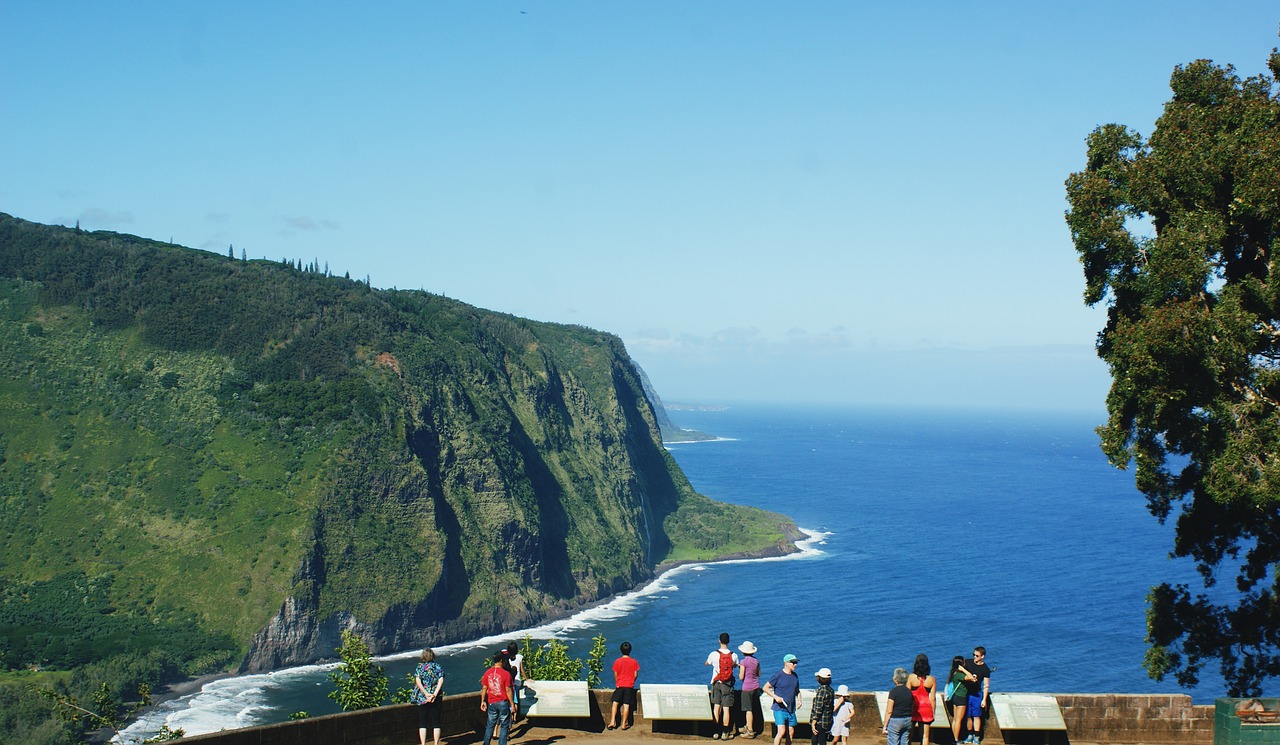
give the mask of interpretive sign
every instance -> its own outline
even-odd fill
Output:
[[[816,693],[816,689],[800,689],[800,703],[797,707],[796,714],[798,724],[806,724],[810,722],[810,717],[812,701]],[[769,706],[770,712],[773,707]]]
[[[520,706],[522,714],[529,717],[546,716],[579,717],[589,717],[591,713],[587,683],[583,681],[536,681],[525,681],[520,698]]]
[[[707,686],[690,684],[641,684],[639,688],[640,698],[640,706],[643,717],[650,720],[709,720],[711,716],[709,693]]]
[[[1066,730],[1067,728],[1056,699],[1052,695],[1009,693],[991,693],[990,698],[991,706],[1001,730]]]

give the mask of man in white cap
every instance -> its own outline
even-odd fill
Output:
[[[830,685],[832,672],[825,667],[818,670],[815,674],[818,684],[811,707],[810,722],[812,733],[812,745],[825,745],[828,741],[832,724],[834,709],[834,692]]]

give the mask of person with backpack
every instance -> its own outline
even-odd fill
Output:
[[[720,633],[719,638],[719,648],[709,655],[705,664],[713,669],[710,685],[710,699],[715,730],[713,739],[730,739],[734,736],[732,728],[735,697],[734,687],[735,669],[739,662],[737,654],[729,647],[730,637],[729,633]]]

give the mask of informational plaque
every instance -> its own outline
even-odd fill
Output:
[[[874,693],[880,715],[880,721],[882,724],[885,720],[885,716],[888,709],[888,691],[876,691]]]
[[[589,717],[591,713],[587,683],[583,681],[536,681],[525,681],[520,698],[521,713],[527,717],[546,716],[579,717]]]
[[[800,689],[800,703],[797,707],[796,714],[798,724],[806,724],[810,722],[810,715],[813,698],[816,694],[816,689]],[[772,710],[771,705],[768,709]]]
[[[641,711],[644,718],[652,720],[709,720],[711,716],[709,689],[704,685],[682,684],[641,684],[639,687]]]
[[[1066,730],[1067,728],[1057,701],[1053,696],[1044,694],[992,693],[990,697],[991,706],[1001,730]]]

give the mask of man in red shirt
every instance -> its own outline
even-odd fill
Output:
[[[631,727],[629,715],[635,703],[635,682],[640,667],[637,661],[630,656],[632,645],[628,642],[623,642],[620,646],[621,656],[614,662],[612,667],[615,677],[615,689],[612,695],[612,703],[611,718],[607,728],[611,730],[616,729],[619,725],[619,711],[621,707],[621,728],[625,730]]]
[[[486,725],[483,740],[484,745],[490,745],[495,725],[499,731],[498,745],[507,745],[512,709],[514,704],[512,675],[507,668],[507,649],[500,649],[494,656],[492,665],[481,678],[481,711],[487,713]]]

